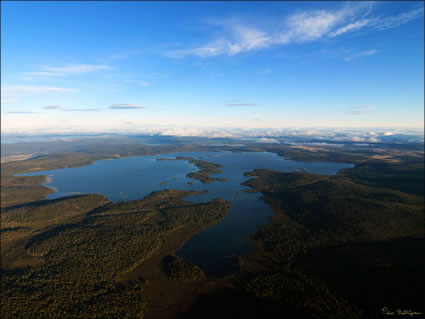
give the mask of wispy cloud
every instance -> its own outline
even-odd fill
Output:
[[[368,28],[377,31],[381,31],[400,26],[409,22],[423,15],[424,11],[424,6],[393,16],[378,16],[365,18],[371,16],[372,5],[356,4],[349,6],[343,6],[337,10],[307,10],[293,14],[282,19],[280,26],[267,30],[242,21],[233,19],[225,21],[211,23],[215,26],[222,28],[222,35],[200,46],[164,52],[164,55],[174,58],[182,58],[186,56],[211,57],[223,55],[234,55],[247,52],[269,48],[273,46],[286,45],[296,43],[298,44],[334,38],[338,36]]]
[[[64,76],[66,75],[62,73],[52,72],[26,72],[24,73],[25,75],[36,76],[48,77],[51,76]]]
[[[230,107],[242,107],[257,106],[258,104],[250,102],[247,98],[238,98],[240,99],[227,100],[224,105]]]
[[[375,54],[379,52],[375,49],[371,49],[373,50],[369,50],[356,53],[350,55],[344,58],[344,61],[348,62],[354,59],[362,57],[374,55]]]
[[[362,115],[374,112],[376,111],[374,109],[377,107],[373,105],[367,105],[369,106],[365,106],[353,107],[349,109],[351,110],[347,113],[349,113],[353,115]]]
[[[234,107],[238,107],[251,106],[255,106],[258,104],[250,103],[228,103],[230,104],[225,104],[225,106]]]
[[[287,27],[285,31],[281,32],[276,42],[279,44],[286,44],[292,42],[311,42],[322,38],[326,35],[343,19],[347,16],[347,11],[345,8],[338,11],[329,11],[323,10],[311,11],[307,11],[290,16],[287,20]]]
[[[149,87],[151,84],[150,83],[146,81],[132,80],[126,80],[127,83],[131,83],[141,87]]]
[[[73,65],[68,65],[60,67],[56,67],[44,65],[40,66],[44,71],[34,72],[26,72],[23,74],[35,77],[64,77],[72,75],[87,73],[102,70],[112,70],[113,68],[108,65],[102,65],[80,64],[71,64]]]
[[[361,19],[354,22],[341,27],[334,31],[329,34],[330,37],[334,37],[350,31],[358,30],[362,28],[369,27],[376,30],[380,31],[384,31],[390,29],[395,28],[414,20],[418,18],[424,14],[424,8],[422,5],[421,7],[414,9],[410,11],[404,12],[394,16],[382,17],[377,17],[369,19]]]
[[[73,109],[62,109],[59,111],[70,112],[90,112],[99,111],[99,109],[93,108],[77,108]]]
[[[44,109],[53,110],[60,110],[65,109],[61,106],[57,105],[48,105],[43,107]]]
[[[139,54],[139,51],[137,50],[132,50],[130,51],[123,52],[112,54],[108,56],[103,59],[102,58],[103,62],[109,63],[116,60],[125,60]]]
[[[73,93],[78,91],[77,89],[71,88],[65,88],[49,86],[10,86],[2,88],[2,96],[8,96],[31,95],[35,95],[55,92],[58,93]]]
[[[367,19],[362,19],[364,20],[359,20],[353,23],[350,23],[342,27],[341,27],[330,33],[329,32],[329,37],[335,37],[339,35],[343,34],[347,32],[357,30],[366,26],[373,20]]]
[[[134,104],[114,104],[109,107],[112,109],[145,109],[147,108],[140,105]]]
[[[1,99],[1,104],[11,104],[16,103],[19,101],[12,99],[8,99],[4,100],[6,99]]]
[[[82,64],[79,64],[75,65],[69,65],[61,67],[42,66],[45,70],[61,74],[69,74],[84,73],[91,72],[99,70],[111,70],[112,68],[111,66],[107,65],[96,65]]]
[[[423,4],[419,7],[410,11],[401,13],[395,16],[391,16],[378,19],[374,25],[375,28],[381,31],[397,27],[407,23],[413,20],[418,18],[424,14],[424,8]]]
[[[211,57],[225,54],[228,55],[233,55],[254,50],[266,48],[272,45],[273,38],[264,32],[254,28],[238,23],[231,22],[225,27],[231,34],[232,39],[218,39],[210,42],[203,46],[191,49],[177,50],[166,52],[165,55],[175,58],[180,58],[189,55],[193,55],[201,57]]]
[[[8,114],[34,114],[37,112],[23,111],[9,111]]]
[[[49,105],[42,107],[47,110],[54,110],[66,112],[88,112],[99,111],[99,109],[95,108],[66,108],[62,106],[58,105]]]
[[[149,83],[145,81],[136,81],[135,83],[140,86],[142,87],[146,87],[150,86],[150,83]]]

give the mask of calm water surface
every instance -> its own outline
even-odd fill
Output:
[[[195,235],[178,251],[177,255],[200,266],[208,275],[222,276],[236,271],[236,265],[230,256],[248,254],[253,248],[252,243],[248,240],[248,236],[255,234],[257,227],[265,224],[273,213],[269,206],[260,199],[261,194],[244,192],[251,188],[240,185],[248,179],[243,174],[254,169],[273,169],[289,172],[303,168],[310,172],[329,175],[333,175],[340,169],[354,167],[350,164],[327,162],[307,162],[287,160],[273,153],[263,152],[248,152],[242,153],[220,152],[183,152],[179,153],[151,156],[145,156],[97,161],[88,166],[35,172],[21,175],[48,175],[50,179],[46,186],[55,187],[57,191],[48,195],[47,199],[51,199],[78,194],[95,193],[103,194],[113,201],[141,199],[154,191],[166,189],[193,190],[197,191],[208,190],[205,194],[185,197],[187,201],[204,202],[217,198],[221,198],[231,201],[232,205],[225,219],[219,223]],[[205,184],[186,177],[188,173],[200,170],[195,166],[185,161],[156,161],[157,158],[174,158],[178,156],[188,156],[224,165],[222,173],[211,175],[215,177],[225,177],[228,181],[216,181],[210,184]],[[193,185],[187,184],[194,181]]]

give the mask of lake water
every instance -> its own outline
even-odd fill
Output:
[[[46,199],[51,199],[78,194],[96,193],[103,194],[113,201],[141,199],[154,191],[166,189],[192,190],[199,191],[207,190],[204,194],[185,197],[187,201],[204,202],[218,197],[231,201],[231,207],[225,219],[219,223],[195,235],[178,251],[177,255],[200,266],[207,275],[222,276],[236,271],[236,265],[230,256],[247,254],[252,251],[253,245],[247,238],[255,233],[257,228],[266,223],[273,213],[269,206],[261,200],[261,194],[244,192],[251,188],[240,185],[249,178],[242,176],[246,172],[255,169],[273,169],[289,172],[303,168],[310,172],[328,175],[333,175],[340,169],[354,167],[350,164],[329,162],[307,162],[287,160],[273,153],[265,152],[246,152],[242,153],[222,152],[184,152],[180,153],[101,160],[87,166],[35,172],[20,175],[48,175],[51,179],[44,185],[56,188],[57,192],[48,195]],[[156,158],[174,158],[178,156],[186,156],[204,160],[223,165],[222,172],[211,176],[227,178],[227,181],[215,181],[209,185],[187,177],[187,173],[199,171],[197,167],[183,160],[169,161],[157,161]],[[193,186],[187,182],[194,182]]]

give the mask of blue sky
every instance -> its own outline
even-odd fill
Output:
[[[226,128],[347,127],[423,127],[424,107],[424,2],[119,2],[81,2],[1,2],[1,28],[2,132],[104,131],[131,131],[150,128],[222,127]]]

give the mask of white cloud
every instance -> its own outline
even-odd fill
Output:
[[[186,56],[211,57],[222,55],[233,55],[268,48],[279,45],[287,45],[293,43],[304,43],[337,37],[348,32],[352,32],[367,28],[381,31],[399,26],[409,22],[423,15],[423,6],[414,10],[402,13],[395,16],[383,17],[379,16],[367,18],[371,13],[371,5],[358,4],[345,6],[337,10],[307,10],[293,14],[283,19],[281,25],[273,30],[266,30],[250,25],[246,22],[235,22],[235,19],[213,24],[223,29],[223,34],[217,38],[197,47],[186,49],[168,51],[163,54],[173,58],[182,58]],[[358,55],[357,57],[375,54],[377,51],[370,50]],[[367,9],[367,13],[358,12]]]
[[[355,22],[349,24],[339,28],[336,30],[330,33],[329,34],[330,37],[334,37],[350,31],[357,30],[366,26],[370,23],[371,20],[369,19],[362,19],[364,20],[359,20]]]
[[[128,83],[142,87],[147,87],[151,86],[151,83],[146,81],[138,80],[130,80],[126,79],[128,80],[124,80],[124,82]]]
[[[224,50],[222,45],[217,42],[218,43],[213,43],[205,45],[207,46],[191,49],[179,50],[175,50],[163,53],[165,55],[172,58],[181,58],[185,56],[192,55],[200,57],[210,57],[219,55],[223,54]]]
[[[379,52],[375,49],[371,49],[373,50],[369,50],[356,53],[350,55],[344,58],[344,61],[349,62],[354,59],[362,57],[374,55],[375,54]]]
[[[232,55],[253,50],[264,48],[270,46],[272,41],[271,37],[264,32],[255,29],[251,27],[241,26],[243,25],[237,25],[233,31],[237,40],[233,43],[228,43],[228,49],[229,55]]]
[[[423,15],[424,13],[424,9],[423,5],[420,7],[410,11],[401,13],[395,16],[391,16],[379,19],[375,24],[375,28],[382,31],[385,30],[389,29],[394,28],[407,23]]]
[[[392,132],[388,131],[386,133],[385,131],[383,135],[386,136],[391,136],[394,134]]]
[[[27,111],[9,111],[8,114],[35,114],[35,112]]]
[[[424,137],[424,131],[423,127],[405,129],[397,128],[391,129],[395,136],[384,137],[385,133],[389,131],[389,127],[385,128],[372,127],[360,129],[349,128],[325,128],[321,127],[307,128],[238,128],[229,126],[223,127],[182,126],[174,125],[148,124],[136,117],[119,120],[115,118],[108,121],[101,121],[97,112],[87,112],[85,116],[67,117],[66,121],[41,116],[37,114],[9,114],[5,112],[2,117],[2,134],[21,133],[36,134],[45,133],[84,133],[93,132],[104,134],[115,133],[154,135],[197,136],[210,138],[221,137],[228,137],[238,140],[237,144],[244,144],[248,141],[255,142],[261,139],[279,140],[283,144],[316,144],[316,146],[340,146],[343,142],[355,143],[359,146],[368,146],[368,143],[378,143],[372,138],[376,138],[378,142],[423,143]],[[16,116],[20,116],[17,122]]]
[[[53,110],[60,110],[65,109],[61,106],[57,105],[48,105],[43,107],[44,109]]]
[[[112,61],[119,60],[124,60],[137,55],[140,52],[137,50],[133,50],[131,51],[123,52],[109,55],[104,59],[103,60],[108,63]]]
[[[107,65],[93,65],[83,64],[79,64],[77,65],[69,65],[62,67],[60,67],[42,66],[42,68],[48,71],[60,74],[72,74],[85,73],[100,70],[111,70],[112,68],[111,66]]]
[[[370,137],[367,141],[373,143],[378,143],[380,140],[378,138],[374,137]]]
[[[9,86],[7,87],[2,88],[2,96],[10,96],[31,95],[35,95],[55,92],[60,93],[73,93],[79,91],[73,88],[65,88],[49,86]]]
[[[258,104],[252,103],[228,103],[230,104],[225,104],[225,106],[234,107],[242,107],[251,106],[255,106]]]
[[[62,73],[52,72],[26,72],[23,74],[27,75],[36,76],[64,76],[66,75]]]
[[[257,106],[258,104],[250,102],[247,98],[238,98],[240,99],[227,100],[224,105],[230,107],[242,107]]]
[[[62,109],[59,111],[70,112],[90,112],[99,111],[99,109],[91,108],[77,108],[73,109]]]
[[[147,107],[140,106],[142,105],[132,104],[114,104],[109,107],[112,109],[144,109]]]
[[[341,12],[334,12],[322,10],[310,12],[308,11],[293,15],[288,20],[289,30],[281,34],[280,39],[281,43],[285,44],[292,40],[295,42],[310,42],[324,37],[344,16]]]
[[[43,108],[49,110],[56,110],[64,112],[88,112],[99,111],[99,109],[93,108],[66,108],[62,106],[58,105],[48,105],[43,107]]]
[[[180,58],[188,55],[192,55],[202,57],[211,57],[225,54],[226,55],[234,55],[245,52],[267,48],[273,44],[273,38],[264,31],[262,31],[252,26],[249,26],[239,21],[231,20],[229,21],[223,21],[219,22],[215,21],[213,24],[219,26],[225,30],[226,36],[221,37],[211,41],[201,46],[191,49],[177,50],[166,52],[165,55],[175,58]]]
[[[354,137],[351,137],[351,141],[356,142],[364,142],[365,140],[365,138],[356,136],[352,136]]]
[[[9,99],[7,100],[1,99],[1,104],[10,104],[17,103],[18,101],[13,99]]]
[[[259,143],[275,144],[280,144],[280,142],[278,140],[270,138],[262,138],[255,140]]]
[[[72,65],[68,65],[61,67],[55,67],[44,65],[40,67],[45,71],[35,72],[26,72],[23,74],[27,75],[40,78],[41,77],[65,77],[71,75],[81,74],[101,70],[109,70],[114,69],[108,65],[101,65],[79,64],[74,64]]]

